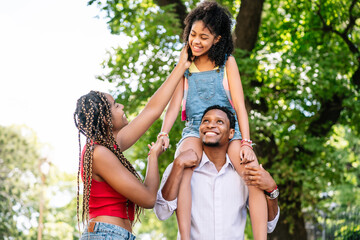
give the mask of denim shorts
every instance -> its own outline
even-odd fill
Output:
[[[185,128],[184,128],[182,133],[182,137],[179,142],[178,142],[176,147],[178,148],[184,139],[188,137],[193,137],[200,138],[199,132],[199,128],[201,123],[201,120],[197,120],[191,119],[192,120],[187,120],[185,124]],[[235,127],[235,132],[233,138],[229,141],[238,140],[242,139],[241,134],[239,130],[238,122],[236,120]]]
[[[119,226],[107,223],[99,222],[90,222],[83,233],[80,239],[81,240],[85,240],[89,239],[94,240],[134,240],[136,237],[131,233],[125,229]]]

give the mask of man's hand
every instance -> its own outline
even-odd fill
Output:
[[[252,167],[248,165],[245,166],[244,177],[244,179],[247,185],[255,186],[262,190],[264,190],[268,192],[273,191],[277,186],[274,180],[268,172],[263,168],[261,163],[259,167]],[[273,199],[266,198],[267,199],[268,217],[268,221],[270,221],[274,220],[278,213],[278,200],[277,198]]]
[[[192,168],[197,166],[199,162],[199,159],[197,155],[194,150],[190,149],[180,153],[176,159],[174,161],[174,166],[176,163],[176,165],[185,169],[186,168]]]
[[[180,153],[176,158],[173,163],[173,165],[170,173],[166,180],[164,185],[161,190],[163,198],[167,201],[171,201],[177,198],[178,196],[181,180],[182,182],[184,172],[186,168],[191,170],[191,168],[193,168],[197,166],[199,162],[199,159],[197,155],[194,150],[190,149]]]
[[[276,184],[274,180],[269,173],[263,168],[261,164],[260,163],[260,167],[253,167],[246,165],[245,168],[244,175],[244,179],[247,185],[251,186],[255,186],[262,190],[268,191],[269,192],[275,189],[277,185]]]

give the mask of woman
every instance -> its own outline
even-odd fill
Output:
[[[78,176],[78,222],[79,220],[79,178],[80,172],[84,183],[83,198],[82,221],[88,224],[81,238],[86,239],[111,236],[116,239],[136,239],[132,232],[132,225],[136,214],[138,218],[141,208],[153,208],[159,183],[159,175],[157,161],[158,156],[164,151],[162,137],[155,144],[149,145],[149,150],[147,172],[143,183],[131,163],[121,153],[132,146],[160,116],[170,99],[179,81],[190,64],[187,54],[187,47],[181,51],[179,62],[168,78],[151,98],[141,113],[129,124],[123,110],[124,106],[115,102],[111,95],[93,91],[79,98],[74,115],[75,123],[79,131],[79,147],[81,152],[80,132],[86,137],[86,145],[80,157]]]

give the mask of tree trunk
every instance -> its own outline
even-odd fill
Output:
[[[258,32],[261,21],[261,15],[263,7],[264,0],[242,0],[239,13],[236,19],[235,36],[236,37],[235,42],[235,47],[243,50],[252,51],[255,46],[258,36]]]
[[[236,20],[237,22],[235,30],[235,47],[250,52],[254,49],[258,37],[258,33],[261,22],[261,17],[264,0],[242,0],[240,10]],[[304,221],[304,217],[301,211],[301,202],[300,198],[295,204],[296,209],[282,209],[279,221],[275,230],[272,234],[268,235],[269,239],[284,240],[282,239],[307,240],[307,235]],[[270,165],[273,157],[277,152],[277,146],[271,133],[263,133],[273,140],[269,143],[259,144],[263,147],[261,149],[254,148],[260,158],[260,161],[262,157],[269,159],[268,165]],[[253,107],[266,114],[267,109],[267,105],[264,101],[264,104],[257,105],[252,103],[247,103],[247,108]],[[282,205],[288,206],[294,203],[286,202],[288,198],[284,195],[280,195],[279,202]],[[286,218],[290,216],[293,218],[292,226],[294,227],[292,232],[290,232],[290,225]],[[285,189],[292,185],[279,186],[279,189]],[[264,166],[269,168],[270,166]]]
[[[268,239],[273,240],[282,240],[286,239],[297,240],[307,240],[307,233],[305,228],[305,224],[303,215],[301,211],[301,201],[299,198],[295,203],[296,214],[294,209],[281,209],[281,214],[277,226],[274,231],[274,232],[268,235]],[[290,202],[287,201],[288,197],[282,197],[280,194],[279,198],[279,202],[283,203],[281,204],[287,206],[294,203],[294,201]],[[286,218],[290,216],[294,219],[291,225],[288,223]],[[284,189],[285,187],[279,186],[279,189]],[[291,233],[290,232],[291,226],[293,227]],[[292,184],[294,183],[289,183]]]

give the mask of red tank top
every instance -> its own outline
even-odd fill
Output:
[[[134,204],[123,196],[117,192],[108,184],[104,181],[102,182],[92,179],[91,189],[89,203],[89,219],[102,215],[118,217],[125,219],[134,220]],[[86,149],[85,145],[82,152],[81,161],[81,175],[83,180],[83,159]]]

